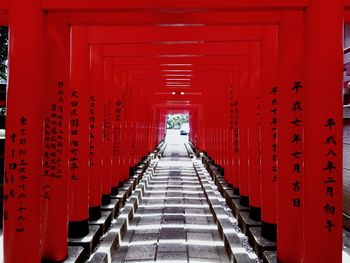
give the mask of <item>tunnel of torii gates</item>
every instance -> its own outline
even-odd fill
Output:
[[[22,262],[59,261],[67,257],[67,238],[87,235],[88,219],[100,217],[100,203],[109,203],[109,197],[129,175],[129,170],[164,139],[166,115],[170,113],[190,113],[190,141],[201,151],[205,152],[222,167],[227,181],[241,197],[241,203],[251,206],[251,217],[262,221],[262,235],[272,239],[277,237],[279,262],[341,262],[342,246],[342,129],[343,25],[350,20],[350,1],[330,0],[247,0],[243,1],[215,0],[124,1],[110,0],[0,0],[0,24],[9,26],[10,37],[4,191],[4,254],[6,263]]]

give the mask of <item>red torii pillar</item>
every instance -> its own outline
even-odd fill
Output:
[[[280,150],[278,156],[279,168],[277,204],[278,211],[277,216],[277,234],[278,260],[282,262],[301,262],[304,247],[303,234],[303,217],[304,207],[303,194],[305,187],[303,182],[304,170],[304,115],[301,109],[305,107],[304,97],[303,64],[304,40],[304,13],[301,11],[290,11],[281,13],[281,22],[279,26],[278,66],[279,110],[280,117],[279,122],[279,136],[278,145]],[[298,108],[298,101],[302,108]]]
[[[227,152],[228,156],[227,171],[225,174],[225,179],[230,187],[234,187],[234,177],[233,168],[234,162],[233,164],[234,158],[234,150],[233,146],[234,136],[234,101],[233,88],[233,84],[229,83],[228,93],[229,103],[228,112],[229,110],[229,125],[227,131],[228,132],[227,137],[227,144],[228,150]],[[232,81],[231,79],[230,82]]]
[[[233,177],[233,188],[234,194],[238,195],[240,194],[239,187],[240,183],[239,168],[239,154],[240,150],[239,145],[239,121],[240,117],[239,110],[239,88],[238,90],[239,84],[237,80],[238,80],[239,70],[237,70],[232,72],[233,76],[232,78],[233,80],[233,132],[232,136],[233,136],[232,140],[233,140],[232,144],[233,152],[233,165],[232,169]]]
[[[41,194],[42,199],[41,224],[41,230],[42,256],[44,260],[53,261],[63,261],[67,256],[68,216],[68,145],[69,103],[69,28],[65,20],[65,15],[59,14],[50,14],[47,18],[47,36],[46,65],[51,70],[47,74],[47,87],[45,90],[45,100],[46,106],[45,110],[44,133],[44,143],[43,166]]]
[[[88,221],[89,215],[89,181],[88,174],[89,152],[89,87],[88,82],[89,70],[89,56],[88,33],[87,28],[82,26],[75,26],[71,28],[71,69],[70,114],[69,161],[70,170],[69,209],[69,237],[81,237],[86,235],[89,231]]]
[[[103,133],[103,96],[102,92],[104,85],[104,67],[103,46],[90,45],[90,84],[89,91],[90,89],[89,104],[89,135],[90,139],[89,152],[90,157],[89,160],[89,220],[96,220],[101,217],[102,177]]]
[[[224,174],[225,178],[229,172],[229,168],[228,164],[229,162],[228,158],[229,158],[228,137],[229,124],[230,120],[229,109],[229,103],[230,103],[229,99],[227,85],[225,81],[223,84],[222,82],[221,95],[222,99],[221,101],[225,103],[222,107],[222,114],[220,114],[222,117],[221,126],[221,145],[222,145],[220,153],[223,155],[222,160],[222,166],[224,170]]]
[[[238,94],[237,98],[238,100],[239,118],[238,122],[239,136],[239,187],[240,201],[241,205],[245,206],[249,206],[249,196],[248,157],[248,89],[248,78],[249,62],[247,56],[241,56],[241,65],[240,70],[242,74],[239,85],[238,90]]]
[[[123,108],[123,103],[121,97],[121,73],[115,66],[113,76],[113,82],[115,87],[113,91],[114,97],[113,105],[112,124],[113,135],[112,138],[113,147],[112,156],[112,186],[111,195],[118,195],[118,190],[119,184],[122,182],[121,175],[121,119]]]
[[[37,0],[30,1],[12,0],[10,4],[10,15],[9,24],[10,28],[9,73],[7,104],[6,142],[5,157],[4,200],[4,261],[13,263],[28,262],[41,262],[40,241],[40,212],[41,188],[43,129],[43,99],[45,79],[47,69],[44,65],[45,21],[43,12],[41,8],[41,1]],[[21,248],[21,253],[15,248]]]
[[[261,220],[261,164],[260,154],[261,150],[260,127],[260,94],[260,43],[256,41],[250,43],[249,67],[250,77],[248,96],[248,114],[249,124],[248,122],[249,132],[248,134],[249,138],[248,142],[249,152],[249,165],[248,169],[249,185],[249,195],[250,217],[256,220]]]
[[[104,75],[103,104],[104,109],[103,132],[103,151],[102,172],[103,170],[102,179],[102,205],[106,205],[110,203],[111,197],[110,198],[112,187],[112,124],[113,90],[113,79],[114,67],[112,58],[105,58],[104,63]]]
[[[279,105],[278,98],[277,75],[277,28],[274,26],[268,26],[263,29],[263,37],[261,43],[261,78],[262,110],[261,139],[262,143],[261,152],[261,210],[262,232],[263,236],[272,240],[276,240],[276,229],[277,191],[278,169],[277,165],[278,147],[277,143],[278,133],[278,122],[279,118],[278,105]]]
[[[342,135],[343,130],[342,107],[343,57],[343,41],[342,37],[343,27],[343,0],[327,0],[321,1],[311,0],[306,11],[305,52],[305,151],[304,201],[305,203],[304,216],[305,247],[303,262],[341,262],[342,258]]]
[[[130,151],[129,154],[129,165],[128,163],[129,171],[129,175],[133,172],[134,166],[136,162],[136,149],[137,145],[136,145],[138,129],[138,119],[139,117],[137,113],[138,112],[139,102],[139,97],[134,86],[135,84],[130,81],[129,96],[129,113],[128,120],[130,124],[130,128],[128,134],[130,137],[130,143],[128,146]]]
[[[121,143],[122,159],[121,166],[122,182],[126,181],[128,179],[129,175],[129,155],[130,151],[129,144],[130,146],[129,125],[130,127],[129,120],[129,115],[130,105],[129,103],[130,99],[129,95],[130,95],[128,90],[129,88],[129,76],[127,72],[123,72],[122,79],[122,96],[123,110],[121,126],[122,127],[121,132]]]

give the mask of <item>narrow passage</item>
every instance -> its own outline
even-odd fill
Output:
[[[118,250],[112,258],[112,262],[143,262],[147,261],[166,262],[230,262],[221,237],[194,169],[192,159],[189,158],[184,144],[172,144],[168,143],[163,158],[159,160],[155,172],[150,180],[134,217],[130,224]]]

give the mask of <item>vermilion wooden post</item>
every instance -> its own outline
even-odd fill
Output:
[[[57,14],[50,14],[47,18],[47,44],[46,65],[50,70],[47,75],[45,100],[46,104],[44,124],[44,144],[43,165],[41,193],[42,203],[41,219],[42,247],[42,256],[44,260],[53,261],[62,261],[67,257],[68,215],[68,143],[69,105],[69,28],[65,20],[65,15]]]
[[[128,164],[129,170],[129,176],[132,172],[136,161],[136,150],[137,130],[137,122],[136,109],[137,109],[139,105],[138,101],[138,97],[135,93],[135,88],[134,88],[132,83],[130,83],[130,110],[130,116],[129,114],[130,126],[131,130],[129,130],[130,139],[129,150],[130,148],[129,161],[129,166]]]
[[[71,28],[71,64],[70,101],[69,154],[69,166],[70,170],[69,177],[70,184],[69,193],[69,237],[79,237],[84,236],[89,232],[88,221],[89,196],[88,198],[89,182],[88,174],[89,152],[89,90],[88,86],[89,66],[89,47],[87,38],[88,34],[87,28],[82,26],[75,26]]]
[[[229,185],[229,186],[233,187],[234,182],[233,175],[233,155],[234,151],[233,146],[233,135],[234,135],[233,131],[234,127],[234,97],[232,79],[230,79],[230,83],[228,83],[228,87],[227,91],[228,97],[228,122],[227,135],[226,133],[227,139],[227,171],[225,174],[225,179]]]
[[[300,102],[300,107],[305,107],[304,94],[303,62],[304,48],[304,12],[282,12],[279,28],[278,51],[278,77],[279,99],[279,112],[281,117],[279,120],[279,152],[278,156],[279,170],[277,204],[278,211],[277,216],[277,225],[278,259],[282,262],[301,262],[304,244],[303,233],[303,212],[304,208],[303,193],[305,188],[303,180],[304,172],[304,127],[305,121],[303,111],[295,103]]]
[[[343,29],[343,0],[331,0],[319,1],[311,0],[306,12],[305,51],[305,102],[304,106],[305,112],[305,151],[304,200],[305,206],[304,221],[305,247],[303,262],[341,262],[342,258],[342,148],[342,113],[343,45],[342,33]],[[317,93],[317,99],[314,98]]]
[[[112,186],[111,181],[112,183],[112,114],[113,102],[112,98],[113,90],[113,79],[114,67],[113,62],[111,58],[105,58],[104,65],[104,79],[103,102],[103,109],[104,113],[103,126],[103,151],[102,172],[103,170],[102,179],[102,205],[110,204],[110,198]]]
[[[112,113],[112,123],[113,133],[112,140],[113,144],[112,159],[112,192],[111,190],[112,195],[117,195],[118,191],[119,183],[122,181],[121,178],[121,124],[123,109],[123,103],[121,97],[121,76],[120,71],[115,68],[113,75],[113,80],[114,86],[113,93],[114,95]]]
[[[256,220],[260,221],[261,217],[261,175],[260,152],[260,146],[261,142],[260,137],[260,129],[259,125],[260,109],[259,110],[260,102],[260,43],[256,41],[250,44],[249,67],[250,79],[249,77],[248,103],[248,112],[249,120],[248,125],[249,131],[248,135],[249,139],[248,145],[249,149],[249,195],[250,217]]]
[[[208,132],[209,135],[208,138],[209,143],[208,152],[210,156],[210,157],[215,158],[214,138],[213,133],[214,135],[215,120],[213,120],[211,113],[214,109],[213,107],[212,98],[209,98],[207,102],[208,107],[207,114]]]
[[[239,175],[239,154],[240,150],[239,145],[239,121],[240,117],[239,110],[239,93],[238,86],[239,88],[238,79],[238,75],[240,75],[238,71],[239,70],[236,70],[232,72],[233,76],[233,135],[232,133],[233,139],[233,146],[232,144],[233,152],[233,166],[232,170],[233,176],[233,190],[236,195],[239,195],[240,176]]]
[[[222,101],[224,104],[221,108],[221,113],[222,111],[221,118],[221,124],[220,122],[221,130],[220,134],[221,139],[220,144],[221,148],[220,150],[221,162],[221,166],[223,169],[224,176],[227,171],[228,156],[227,152],[228,148],[227,147],[228,142],[227,141],[227,130],[229,123],[229,112],[228,108],[229,100],[226,88],[222,87],[221,88],[221,93]]]
[[[275,26],[268,26],[263,31],[263,37],[261,43],[261,78],[262,110],[261,139],[262,143],[261,152],[261,192],[262,194],[261,199],[262,203],[261,210],[262,232],[263,236],[272,240],[276,240],[276,207],[278,171],[277,163],[278,149],[278,145],[277,141],[278,137],[278,119],[283,117],[279,115],[278,107],[279,105],[278,99],[277,74],[277,31]]]
[[[130,126],[129,115],[130,107],[129,100],[130,102],[129,85],[129,76],[127,72],[125,72],[123,76],[122,83],[122,93],[124,109],[123,115],[122,130],[121,138],[122,144],[122,150],[123,154],[121,170],[122,176],[122,182],[126,181],[128,179],[129,173],[129,166],[130,140],[130,136],[129,132]]]
[[[101,215],[102,180],[102,176],[103,136],[103,106],[104,106],[102,93],[104,81],[104,69],[103,46],[91,45],[90,48],[90,82],[89,91],[90,89],[89,98],[89,138],[90,142],[89,147],[89,220],[97,220]]]
[[[248,128],[247,124],[248,120],[248,110],[247,106],[248,94],[247,88],[248,84],[248,72],[249,66],[247,57],[242,57],[241,62],[241,82],[238,88],[238,99],[239,119],[238,121],[239,135],[239,189],[241,200],[240,198],[240,203],[245,206],[249,206],[249,197],[248,164]]]
[[[41,185],[43,132],[43,96],[46,72],[44,65],[44,52],[45,28],[44,14],[41,9],[41,1],[27,1],[15,0],[10,2],[10,14],[9,27],[10,25],[9,76],[7,102],[7,113],[4,186],[4,262],[9,263],[15,263],[24,262],[33,263],[41,261],[40,244],[40,213]]]
[[[132,108],[130,101],[131,101],[130,86],[130,77],[128,73],[125,78],[125,88],[124,92],[125,104],[125,121],[124,132],[122,136],[123,140],[124,148],[124,158],[123,177],[123,181],[124,181],[128,180],[130,169],[129,171],[130,165],[131,150],[132,130],[132,122],[130,117],[131,115],[131,106]]]

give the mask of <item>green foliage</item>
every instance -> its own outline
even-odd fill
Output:
[[[6,27],[0,27],[0,82],[6,82],[7,80],[7,69],[8,51],[8,28]]]
[[[175,114],[173,115],[168,115],[167,122],[167,129],[180,129],[181,125],[184,123],[188,123],[189,121],[189,115],[187,114]]]

